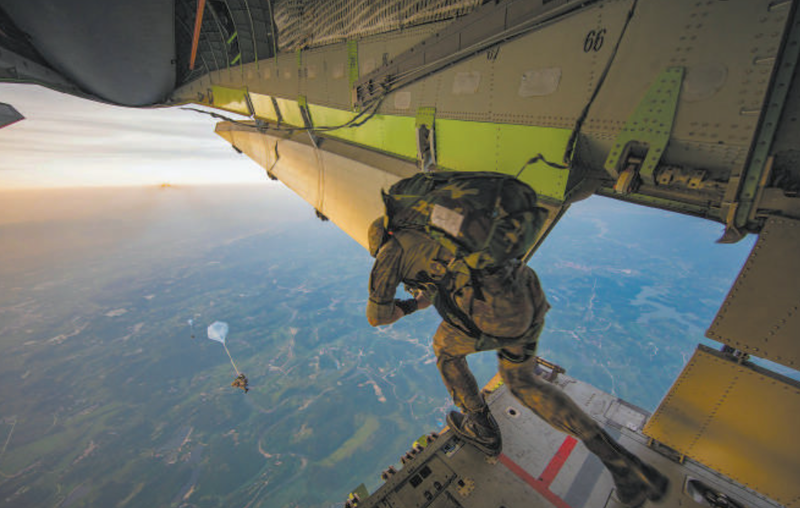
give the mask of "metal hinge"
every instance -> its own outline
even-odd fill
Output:
[[[547,382],[555,382],[559,374],[567,372],[564,368],[541,357],[535,357],[536,364],[535,369],[536,374],[543,377]]]
[[[664,70],[649,89],[617,137],[604,165],[605,170],[612,176],[618,179],[618,187],[631,188],[636,176],[649,185],[656,185],[655,171],[670,139],[684,73],[684,67],[671,67]],[[631,162],[633,158],[641,158],[636,164]],[[623,171],[628,173],[622,176]]]
[[[628,194],[637,190],[640,183],[639,174],[643,160],[643,158],[628,154],[624,159],[623,168],[619,173],[617,180],[614,186],[614,191],[619,194]]]

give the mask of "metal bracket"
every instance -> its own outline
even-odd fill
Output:
[[[416,119],[416,134],[417,156],[418,165],[421,171],[426,172],[430,172],[436,164],[435,133],[435,113],[436,109],[433,107],[422,107],[417,110]]]
[[[270,97],[274,110],[276,114],[277,122],[277,126],[280,127],[283,122],[283,116],[280,109],[279,105],[275,97]]]
[[[749,354],[743,351],[734,348],[726,344],[721,347],[721,352],[730,356],[731,360],[737,363],[741,364],[749,360],[750,356]]]
[[[723,235],[715,242],[719,244],[732,244],[736,243],[745,237],[748,234],[739,230],[736,226],[734,222],[739,204],[737,201],[732,203],[728,204],[728,212],[726,216],[726,226]]]
[[[465,497],[470,496],[475,489],[475,481],[470,478],[464,478],[457,481],[457,485],[456,489],[460,496]]]
[[[759,131],[752,145],[752,153],[744,173],[741,186],[737,200],[740,204],[733,222],[737,228],[746,228],[756,212],[750,210],[755,207],[759,188],[763,188],[762,175],[765,170],[775,133],[777,129],[797,63],[800,58],[800,9],[796,9],[787,26],[788,36],[784,44],[783,54],[775,67],[773,79],[769,93],[769,97],[760,110],[761,116]],[[739,114],[747,114],[744,110]]]
[[[362,499],[365,499],[369,497],[369,492],[363,483],[353,491],[349,493],[344,505],[347,508],[352,508],[356,507],[360,503]]]
[[[639,174],[643,160],[641,157],[636,157],[629,154],[624,157],[623,170],[619,172],[619,175],[614,187],[614,191],[619,194],[628,194],[637,190],[640,182],[639,178]]]
[[[306,96],[300,95],[297,102],[303,120],[304,126],[306,129],[310,139],[315,148],[318,148],[319,142],[319,137],[314,134],[313,131],[314,127]]]
[[[358,42],[355,40],[347,40],[347,62],[349,85],[351,92],[351,104],[355,105],[357,102],[357,90],[354,84],[358,81],[359,77],[358,48]]]
[[[658,185],[665,186],[679,187],[694,190],[701,190],[707,186],[706,180],[708,172],[704,169],[687,168],[675,166],[667,166],[660,169],[656,176]]]
[[[647,92],[617,137],[615,143],[604,164],[605,169],[612,177],[619,178],[621,172],[628,169],[628,156],[642,157],[638,173],[645,183],[656,186],[654,172],[665,150],[670,138],[684,74],[684,67],[669,67],[662,72]]]
[[[564,368],[541,357],[535,357],[535,373],[543,377],[547,381],[552,383],[557,380],[558,375],[567,372]]]
[[[684,487],[684,493],[699,505],[704,507],[717,508],[743,508],[745,505],[735,500],[724,493],[706,485],[698,479],[688,477]]]
[[[351,74],[351,87],[354,105],[362,107],[387,93],[408,85],[451,66],[455,63],[502,44],[516,37],[544,27],[555,20],[584,8],[590,3],[583,0],[562,0],[558,1],[524,1],[484,2],[472,13],[456,19],[446,27],[390,59],[379,67],[362,77]],[[348,52],[352,51],[348,40]]]
[[[249,113],[249,117],[254,119],[255,117],[255,108],[251,98],[250,95],[249,91],[246,91],[244,95],[245,102],[247,106]]]

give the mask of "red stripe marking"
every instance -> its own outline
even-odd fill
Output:
[[[504,454],[499,455],[499,461],[504,465],[512,472],[529,485],[537,492],[551,503],[558,508],[572,508],[559,497],[553,493],[540,481],[533,477]]]
[[[565,501],[549,490],[549,486],[558,474],[574,448],[577,442],[575,438],[568,436],[562,444],[558,451],[547,465],[540,478],[536,479],[506,455],[501,453],[498,458],[500,463],[505,466],[513,473],[551,503],[558,508],[571,508]]]
[[[549,487],[556,477],[578,442],[573,436],[567,436],[558,451],[553,457],[540,476],[539,480]]]

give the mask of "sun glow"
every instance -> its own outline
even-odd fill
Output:
[[[214,134],[214,120],[196,113],[175,108],[138,109],[117,107],[76,98],[40,87],[28,85],[0,85],[0,100],[15,107],[27,118],[0,131],[0,189],[161,185],[166,183],[172,185],[256,184],[268,182],[264,171],[246,156],[235,152],[228,143]]]

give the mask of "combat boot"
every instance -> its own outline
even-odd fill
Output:
[[[460,437],[472,444],[477,448],[488,455],[493,457],[499,455],[502,450],[502,443],[499,426],[487,407],[483,411],[463,413],[452,411],[448,414],[447,419],[448,424],[456,433]]]
[[[655,502],[661,500],[668,490],[669,480],[655,468],[643,462],[636,456],[624,448],[606,433],[602,431],[594,437],[583,442],[588,449],[597,456],[611,473],[616,489],[616,495],[620,502],[632,508],[640,507],[647,500]]]

